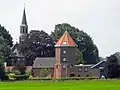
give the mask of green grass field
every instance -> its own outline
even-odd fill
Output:
[[[120,80],[80,80],[78,81],[28,81],[12,82],[0,82],[0,90],[120,90]]]

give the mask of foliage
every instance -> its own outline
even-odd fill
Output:
[[[15,73],[10,73],[8,74],[9,80],[15,80]]]
[[[0,24],[0,37],[1,35],[4,39],[7,45],[9,45],[11,48],[13,44],[12,38],[8,31],[2,26]]]
[[[4,63],[3,62],[8,60],[8,58],[11,54],[12,53],[10,47],[12,47],[13,43],[12,38],[8,31],[2,26],[0,24],[0,63]]]
[[[17,71],[18,72],[18,76],[20,71],[20,75],[24,75],[26,72],[26,66],[24,62],[22,61],[17,61],[16,65],[14,67],[14,71]]]
[[[76,50],[76,58],[77,64],[84,64],[86,62],[83,60],[83,56],[82,52],[80,52],[77,48]]]
[[[29,77],[29,75],[25,75],[27,74],[23,75],[15,75],[15,80],[27,80]]]
[[[9,80],[26,80],[30,77],[29,76],[25,74],[26,75],[17,75],[13,73],[10,73],[8,74]]]
[[[54,57],[55,54],[53,53],[55,53],[53,40],[52,39],[46,32],[42,31],[32,30],[34,31],[31,31],[29,35],[28,42],[27,44],[23,44],[19,45],[21,46],[21,51],[25,57],[27,61],[26,63],[29,65],[32,65],[33,63],[33,59],[34,61],[36,57]]]
[[[5,40],[1,35],[0,37],[0,62],[4,62],[4,60],[8,58],[10,56],[11,52],[11,51],[10,47],[6,44]]]
[[[46,77],[50,75],[51,74],[50,70],[46,69],[42,69],[41,68],[40,73],[42,76],[42,77]]]
[[[75,41],[78,46],[78,48],[83,54],[83,61],[84,59],[86,63],[89,64],[93,64],[97,62],[98,62],[99,58],[98,48],[97,47],[93,42],[92,38],[86,33],[81,30],[78,30],[80,29],[74,27],[69,24],[65,23],[61,24],[59,24],[55,25],[55,28],[53,32],[51,32],[51,35],[54,41],[57,42],[58,39],[62,36],[65,31],[69,31],[68,32],[72,37],[74,41]]]
[[[31,76],[31,71],[30,70],[26,70],[25,74],[26,72],[26,76],[27,75]]]
[[[120,57],[116,57],[119,55],[120,55],[120,53],[116,53],[114,54],[113,54],[108,57],[107,58],[107,64],[105,68],[106,77],[109,78],[119,78],[120,76],[120,64],[118,63],[120,59],[119,60]]]
[[[0,63],[0,78],[2,82],[5,78],[5,72],[4,68],[3,63]]]
[[[13,70],[12,73],[16,75],[20,75],[22,73],[18,70]]]

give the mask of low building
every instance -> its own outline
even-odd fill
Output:
[[[92,72],[97,71],[100,73],[98,75],[100,79],[102,76],[106,76],[105,75],[104,69],[106,65],[106,60],[103,60],[99,62],[91,67],[91,69],[94,71]]]
[[[33,76],[36,77],[45,77],[50,76],[56,78],[54,79],[58,79],[68,77],[95,77],[99,78],[100,74],[100,70],[99,68],[95,68],[99,63],[95,65],[87,65],[79,64],[81,65],[76,65],[76,59],[75,54],[76,50],[75,52],[77,46],[73,40],[68,33],[69,32],[65,32],[63,35],[58,41],[55,46],[55,57],[41,58],[36,58],[34,61],[32,72],[33,72]]]
[[[90,77],[91,75],[91,66],[93,65],[85,65],[81,64],[79,65],[75,65],[77,70],[77,77]]]
[[[54,72],[54,70],[55,58],[53,57],[49,57],[47,58],[36,58],[34,61],[33,67],[32,68],[32,72],[34,77],[42,77],[53,76]]]

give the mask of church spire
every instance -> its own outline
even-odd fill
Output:
[[[20,26],[20,37],[19,42],[21,43],[22,42],[26,42],[28,38],[28,27],[26,18],[25,7],[24,8],[23,13],[22,22]]]
[[[26,15],[25,10],[25,6],[24,8],[22,20],[22,24],[24,25],[27,25]]]

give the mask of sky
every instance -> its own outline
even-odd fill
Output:
[[[29,31],[32,30],[43,30],[49,34],[53,31],[56,24],[68,23],[73,26],[82,30],[91,36],[94,42],[97,46],[99,50],[99,54],[101,57],[105,57],[116,52],[120,52],[120,0],[0,0],[0,24],[6,28],[12,36],[13,38],[14,43],[17,41],[19,41],[20,30],[20,26],[22,19],[23,12],[24,6],[24,2],[25,4],[26,12],[28,27],[29,27]]]

